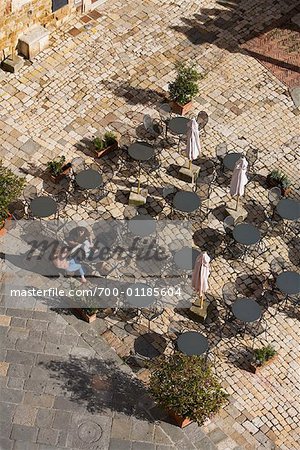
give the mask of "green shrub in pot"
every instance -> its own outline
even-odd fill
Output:
[[[176,64],[177,75],[174,81],[170,83],[168,87],[170,99],[180,105],[185,105],[190,102],[198,94],[199,90],[198,86],[197,81],[201,79],[202,75],[196,70],[194,65],[190,65],[180,62]]]
[[[62,171],[65,164],[66,159],[65,156],[61,156],[56,159],[48,162],[47,165],[47,167],[50,172],[54,177],[59,175]]]
[[[203,424],[205,420],[217,412],[227,402],[228,396],[213,373],[210,365],[200,356],[188,356],[178,351],[171,355],[162,355],[154,360],[149,366],[151,372],[150,379],[150,390],[153,397],[159,405],[181,417],[196,421],[199,425]]]
[[[9,205],[13,202],[20,196],[22,192],[26,182],[24,177],[21,177],[15,174],[8,168],[4,167],[0,159],[0,228],[2,227],[5,221],[9,216],[8,209]]]

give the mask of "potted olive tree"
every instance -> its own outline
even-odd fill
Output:
[[[4,235],[6,233],[6,229],[5,224],[11,219],[11,215],[9,212],[9,205],[17,199],[21,194],[25,184],[25,178],[15,175],[11,170],[7,168],[2,165],[2,161],[0,161],[0,235]]]
[[[212,369],[202,357],[198,356],[188,356],[180,352],[176,352],[171,355],[162,355],[153,361],[150,366],[150,392],[159,405],[166,409],[171,417],[175,420],[178,425],[183,428],[193,421],[195,421],[200,425],[218,411],[227,402],[228,394],[224,391],[215,375],[212,373]]]
[[[277,357],[277,353],[275,349],[270,345],[268,345],[254,350],[253,361],[250,366],[250,370],[254,373],[258,373],[262,368],[272,363]]]
[[[189,65],[182,63],[177,63],[176,65],[177,75],[174,81],[170,83],[168,89],[170,98],[172,102],[172,108],[175,113],[182,115],[186,114],[190,110],[192,106],[192,99],[198,94],[199,90],[197,82],[202,77],[195,68],[195,65]]]
[[[96,157],[98,158],[118,148],[118,143],[117,136],[112,132],[106,132],[103,137],[95,137],[94,142]]]
[[[47,168],[49,172],[51,180],[55,183],[60,183],[61,179],[68,175],[71,169],[71,163],[66,163],[66,159],[65,156],[61,156],[56,159],[52,160],[47,163]]]
[[[271,188],[276,186],[280,187],[281,191],[282,196],[287,196],[291,190],[291,182],[287,176],[283,172],[278,169],[275,169],[271,171],[271,172],[267,177],[267,186]]]

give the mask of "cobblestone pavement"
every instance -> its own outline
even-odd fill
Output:
[[[280,80],[291,88],[300,85],[300,72],[299,68],[300,64],[299,47],[300,34],[299,27],[292,20],[298,14],[299,18],[300,8],[299,8],[293,10],[285,17],[280,20],[277,25],[273,24],[269,27],[270,29],[248,41],[244,43],[243,48],[247,49],[250,55],[257,58],[260,61]]]
[[[215,157],[215,146],[225,142],[229,150],[248,150],[251,145],[260,151],[256,168],[257,177],[248,184],[244,203],[249,213],[247,219],[261,225],[269,206],[265,177],[271,169],[279,167],[293,180],[290,196],[299,198],[299,110],[295,108],[285,86],[240,47],[250,36],[265,29],[296,6],[295,1],[244,1],[226,4],[205,0],[200,7],[197,1],[137,2],[132,0],[125,4],[119,1],[110,2],[99,9],[101,16],[89,21],[91,27],[83,28],[83,21],[75,19],[52,36],[52,46],[17,75],[4,74],[0,83],[0,149],[4,163],[19,173],[25,173],[28,182],[52,194],[61,187],[52,185],[45,174],[46,162],[62,153],[70,160],[83,155],[88,163],[93,161],[91,139],[109,129],[117,131],[121,136],[144,137],[141,126],[143,114],[147,113],[158,118],[157,106],[164,98],[168,83],[174,76],[173,64],[177,59],[194,60],[205,76],[200,82],[200,93],[194,104],[194,111],[205,110],[210,117],[205,134],[201,134],[202,156],[198,163],[204,169]],[[252,449],[277,448],[284,450],[299,450],[299,318],[290,304],[275,316],[276,305],[266,311],[268,334],[258,340],[273,342],[279,352],[278,360],[258,375],[249,374],[241,364],[248,341],[240,343],[228,336],[215,345],[220,373],[231,396],[231,404],[202,429],[188,428],[180,448],[193,448],[191,442],[193,433],[204,432],[219,450],[238,448]],[[195,228],[195,244],[201,248],[211,238],[207,250],[213,254],[219,237],[221,251],[216,253],[211,267],[210,294],[214,312],[211,320],[205,327],[192,320],[184,313],[167,311],[151,325],[151,330],[160,334],[168,332],[170,322],[183,321],[186,327],[199,328],[213,336],[219,323],[214,320],[222,314],[220,299],[222,287],[227,281],[235,282],[241,293],[259,295],[264,278],[262,274],[268,272],[273,259],[283,257],[289,267],[299,270],[298,237],[290,239],[278,230],[266,237],[268,251],[262,256],[248,259],[243,263],[230,260],[224,252],[222,219],[224,202],[228,202],[228,177],[219,178],[211,193],[211,206],[215,212]],[[7,415],[15,421],[13,436],[9,425],[3,426],[3,433],[19,441],[20,433],[46,449],[50,439],[61,439],[56,427],[48,431],[46,414],[59,403],[40,404],[31,392],[32,384],[27,373],[20,377],[9,375],[10,366],[26,355],[25,345],[31,318],[19,318],[16,312],[3,311],[2,326],[5,335],[11,325],[13,339],[8,338],[1,368],[3,383],[12,383],[3,387],[9,406]],[[123,218],[131,184],[135,181],[135,173],[114,171],[120,164],[120,154],[102,158],[99,163],[104,173],[109,193],[97,210],[69,205],[65,213],[73,220],[92,218]],[[128,356],[137,334],[144,334],[147,322],[139,321],[137,330],[127,331],[124,317],[107,312],[86,330],[94,330],[98,337],[93,339],[92,348],[75,355],[84,365],[84,358],[94,357],[95,346],[109,344],[121,357]],[[151,186],[146,209],[153,216],[164,217],[167,209],[161,195],[161,187],[168,185],[184,188],[187,184],[177,178],[178,167],[185,161],[175,146],[160,140],[161,154],[165,170],[142,178],[142,184]],[[58,338],[65,359],[63,369],[54,363],[46,371],[61,374],[62,383],[68,381],[67,370],[75,370],[67,355],[86,345],[70,346],[60,327],[70,329],[61,317],[54,314],[46,320],[52,337],[45,337],[22,365],[34,365],[43,351],[53,359]],[[72,424],[76,427],[81,414],[92,414],[81,402],[81,392],[72,382],[67,395],[75,396],[77,404]],[[112,412],[99,422],[106,440],[112,417]],[[121,419],[112,438],[126,441],[132,438],[118,434],[125,428]],[[38,317],[31,332],[32,340],[40,340]],[[100,432],[96,420],[91,431],[83,429],[83,437]],[[210,448],[209,442],[199,440],[199,436],[194,440],[196,448]],[[72,316],[66,318],[78,331],[84,325]],[[130,444],[115,442],[115,449],[130,448]],[[32,415],[21,410],[29,404],[34,406]],[[166,430],[169,437],[176,432],[173,427],[161,424],[173,430]],[[147,372],[139,371],[140,378],[147,379]],[[15,405],[23,403],[20,412],[15,412]],[[34,407],[47,409],[47,413],[35,411]],[[150,449],[155,434],[151,427]],[[52,394],[43,390],[43,400]],[[29,381],[25,388],[19,378]],[[19,423],[25,416],[29,424]],[[57,442],[58,449],[66,444]],[[147,431],[138,431],[147,437]],[[78,28],[80,33],[69,31]],[[45,356],[44,363],[51,364]]]

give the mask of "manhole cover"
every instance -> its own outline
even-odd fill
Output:
[[[78,435],[80,439],[86,443],[93,443],[97,441],[101,438],[102,432],[102,428],[97,423],[90,421],[86,421],[88,422],[83,422],[78,428]]]

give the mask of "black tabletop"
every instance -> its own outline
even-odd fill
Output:
[[[196,260],[200,253],[197,249],[188,247],[183,247],[183,248],[176,252],[174,256],[174,262],[177,267],[184,270],[193,270]]]
[[[289,295],[298,294],[300,293],[300,274],[296,272],[292,271],[284,271],[277,277],[276,281],[276,285],[280,290],[282,292],[285,294]]]
[[[224,166],[229,170],[234,170],[236,162],[244,155],[240,153],[231,152],[233,153],[229,153],[224,157],[223,162]]]
[[[145,237],[150,235],[155,232],[156,228],[156,221],[151,216],[147,215],[139,215],[129,220],[128,227],[130,231],[133,235],[141,237]]]
[[[83,189],[95,189],[101,186],[103,182],[102,175],[97,171],[93,169],[87,169],[80,172],[76,175],[76,184]]]
[[[146,142],[135,142],[129,146],[128,151],[129,155],[134,159],[138,161],[145,161],[149,160],[153,157],[155,153],[154,149],[152,145]]]
[[[236,241],[236,242],[240,243],[244,245],[253,245],[259,242],[261,237],[260,231],[253,225],[251,224],[246,223],[242,223],[237,225],[236,225],[233,230],[233,236]]]
[[[143,283],[137,283],[130,285],[126,290],[126,298],[128,302],[132,307],[139,308],[146,308],[148,307],[155,302],[155,297],[152,293],[153,289],[148,285]],[[150,288],[150,296],[148,291]]]
[[[261,308],[259,304],[254,300],[250,298],[241,298],[243,299],[238,299],[233,303],[232,308],[233,313],[236,318],[244,322],[253,322],[257,320],[261,317]]]
[[[190,331],[192,332],[185,332],[178,337],[177,342],[177,346],[180,351],[188,355],[202,355],[207,352],[209,347],[207,338],[199,332]]]
[[[292,220],[296,220],[300,219],[300,202],[296,200],[285,198],[279,201],[276,208],[278,213],[283,219]]]
[[[186,191],[180,191],[175,194],[173,201],[173,204],[174,208],[180,211],[190,213],[194,211],[199,208],[200,204],[200,199],[198,195],[194,192]]]
[[[187,132],[187,126],[190,119],[180,116],[179,117],[175,117],[170,120],[168,126],[169,129],[175,134],[181,135],[185,135]]]
[[[39,217],[41,218],[48,217],[56,213],[57,209],[57,204],[54,199],[51,198],[46,196],[42,196],[36,198],[31,201],[30,206],[31,212],[34,217]]]

